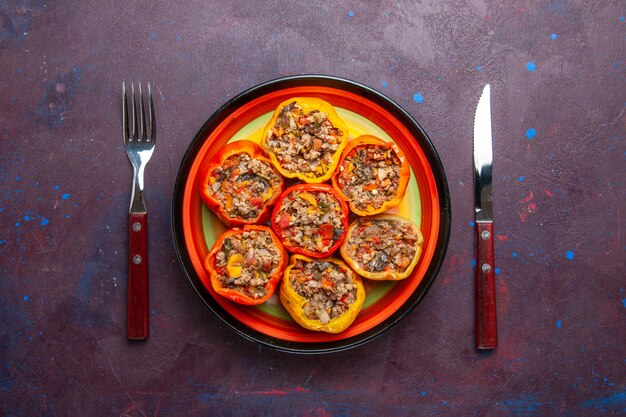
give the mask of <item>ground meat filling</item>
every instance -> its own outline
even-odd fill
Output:
[[[351,232],[347,242],[348,254],[351,259],[361,266],[363,270],[374,273],[392,270],[403,273],[411,263],[416,255],[417,249],[422,239],[421,234],[415,225],[411,223],[397,220],[382,219],[374,220],[359,219],[355,229]]]
[[[357,286],[351,278],[347,270],[335,263],[321,260],[316,260],[309,262],[298,260],[296,264],[289,272],[289,282],[296,293],[307,300],[304,306],[304,315],[311,320],[318,320],[324,325],[334,318],[345,313],[356,300],[356,292]]]
[[[400,172],[402,163],[394,149],[372,145],[356,146],[347,154],[339,168],[338,185],[349,199],[354,207],[360,210],[366,210],[370,205],[377,210],[386,202],[396,197],[400,179]]]
[[[300,106],[294,101],[281,110],[272,129],[268,132],[267,143],[268,150],[274,155],[284,170],[292,172],[311,174],[315,177],[322,176],[327,173],[341,142],[344,134],[342,130],[335,128],[324,112],[314,110],[305,114]]]
[[[326,252],[332,247],[343,234],[345,230],[342,220],[345,215],[341,210],[340,204],[332,194],[323,192],[294,191],[281,201],[279,209],[276,214],[275,223],[286,246],[296,246],[309,251]]]
[[[263,209],[265,204],[275,193],[280,192],[281,186],[281,176],[270,163],[252,157],[244,152],[229,157],[218,167],[214,171],[209,179],[208,190],[210,195],[219,201],[223,210],[229,217],[246,220],[257,218]]]
[[[215,265],[222,287],[235,290],[253,298],[261,298],[267,294],[266,285],[273,275],[280,261],[280,255],[269,232],[265,231],[244,231],[244,232],[227,236],[224,240],[221,248],[216,256]]]

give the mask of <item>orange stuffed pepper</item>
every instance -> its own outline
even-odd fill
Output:
[[[410,220],[400,216],[388,214],[382,214],[375,216],[358,218],[350,224],[346,238],[340,249],[343,259],[360,275],[371,280],[391,280],[396,281],[409,277],[418,262],[422,251],[423,237],[417,225]]]
[[[202,183],[200,188],[203,201],[219,218],[222,222],[231,227],[249,224],[260,224],[267,220],[271,211],[271,207],[284,188],[284,181],[280,174],[274,167],[258,144],[248,140],[241,140],[227,144],[214,156],[204,169],[201,179]]]
[[[349,204],[351,210],[356,214],[363,216],[372,215],[384,212],[400,204],[406,192],[411,173],[409,164],[404,154],[394,142],[387,142],[371,135],[363,135],[349,142],[343,152],[337,169],[332,179],[333,186],[337,191]]]
[[[246,305],[257,305],[266,301],[272,296],[281,280],[288,261],[288,257],[281,242],[269,227],[257,225],[247,225],[242,228],[229,229],[218,238],[210,250],[204,262],[206,268],[209,273],[212,287],[218,294],[238,303]]]

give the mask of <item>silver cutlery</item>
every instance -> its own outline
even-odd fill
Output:
[[[138,83],[138,107],[135,91],[135,85],[131,82],[131,116],[132,126],[129,126],[129,116],[126,85],[123,81],[122,90],[122,115],[125,149],[134,171],[129,217],[129,258],[127,338],[135,340],[143,340],[149,337],[149,305],[148,272],[147,219],[147,213],[144,190],[144,175],[145,169],[155,149],[156,133],[156,126],[151,86],[147,84],[147,103],[148,123],[146,123],[146,115],[144,104],[144,98],[141,83]]]
[[[478,349],[495,349],[497,345],[497,329],[494,254],[494,243],[492,199],[492,179],[493,149],[491,125],[490,85],[488,83],[484,88],[476,109],[474,124],[473,154],[474,158],[475,198],[476,261],[476,345]]]

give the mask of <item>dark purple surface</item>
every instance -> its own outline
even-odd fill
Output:
[[[623,205],[625,190],[624,96],[626,12],[622,1],[543,1],[367,2],[265,2],[22,1],[0,0],[0,225],[0,414],[7,416],[133,416],[176,415],[377,416],[381,415],[572,416],[620,415],[626,411],[626,279]],[[195,294],[177,263],[170,231],[170,201],[177,169],[188,144],[202,124],[222,104],[246,88],[277,77],[305,73],[322,73],[348,78],[376,88],[404,107],[428,133],[444,162],[452,197],[453,226],[448,254],[440,275],[421,304],[403,321],[376,340],[354,350],[323,356],[294,356],[249,343],[217,320]],[[122,146],[120,107],[121,80],[154,82],[159,144],[147,170],[147,202],[150,215],[150,263],[151,337],[146,343],[126,340],[127,215],[132,171]],[[474,318],[471,138],[474,109],[484,83],[492,83],[495,154],[494,185],[499,347],[491,354],[474,349]]]

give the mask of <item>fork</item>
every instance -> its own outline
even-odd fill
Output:
[[[133,167],[134,176],[129,214],[129,257],[127,338],[135,340],[143,340],[148,338],[149,332],[149,312],[147,227],[147,214],[144,191],[144,171],[155,149],[156,133],[156,126],[151,88],[149,82],[147,97],[149,123],[146,125],[146,115],[144,109],[144,100],[141,83],[138,83],[139,97],[139,117],[137,111],[135,85],[131,82],[131,93],[132,131],[129,132],[129,120],[126,85],[123,81],[122,88],[122,119],[125,147],[127,155]]]

